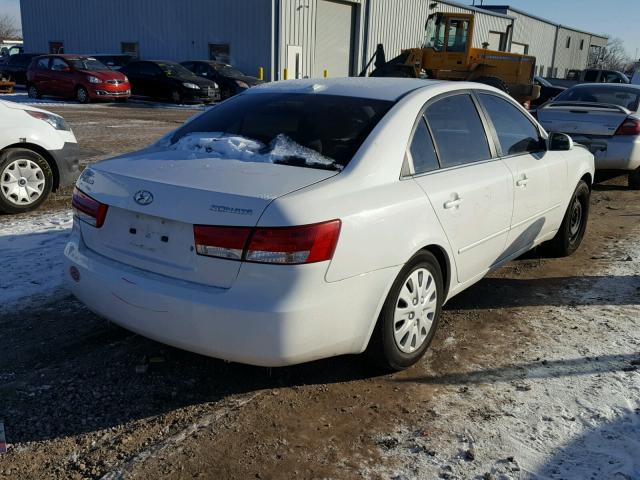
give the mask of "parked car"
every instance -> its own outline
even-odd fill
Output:
[[[479,83],[390,78],[290,80],[257,86],[201,114],[148,149],[94,164],[85,170],[74,191],[75,227],[65,250],[67,275],[71,291],[93,311],[135,332],[178,347],[227,360],[266,366],[280,366],[366,351],[386,369],[404,369],[420,359],[434,336],[443,303],[482,278],[486,273],[546,241],[556,254],[569,255],[579,247],[586,229],[594,156],[563,134],[547,134],[526,111],[502,91]]]
[[[95,54],[90,56],[101,62],[113,70],[121,70],[125,66],[132,62],[136,58],[132,55],[126,54]]]
[[[229,64],[211,61],[187,61],[180,64],[197,75],[201,77],[209,79],[215,82],[219,85],[222,99],[225,99],[242,92],[263,82],[256,77],[249,76],[243,73]]]
[[[631,188],[640,189],[640,85],[586,84],[572,87],[538,110],[537,114],[540,122],[547,129],[569,134],[574,141],[586,146],[595,156],[595,165],[598,170],[614,170],[628,173],[628,183]]]
[[[127,75],[131,80],[133,94],[152,98],[169,100],[175,103],[192,102],[212,102],[220,100],[220,93],[218,85],[213,81],[199,77],[176,62],[162,61],[135,61],[122,68],[121,72]]]
[[[565,79],[551,78],[545,78],[548,82],[555,86],[569,87],[584,83],[618,83],[629,84],[630,80],[624,73],[612,70],[594,69],[587,69],[585,70],[569,70]]]
[[[554,98],[561,93],[566,90],[566,87],[561,87],[553,85],[543,78],[535,75],[534,80],[534,84],[539,85],[541,89],[540,95],[538,99],[531,101],[531,107],[535,108],[541,105]]]
[[[131,88],[128,78],[120,72],[113,71],[93,57],[67,54],[65,55],[47,55],[34,58],[27,71],[27,90],[30,98],[40,98],[45,95],[74,98],[81,103],[86,103],[97,100],[126,101],[130,96]]]
[[[29,65],[34,58],[43,55],[38,53],[32,53],[28,54],[18,54],[10,56],[5,64],[0,64],[0,77],[8,78],[19,85],[26,85],[26,76]]]
[[[51,192],[73,184],[79,175],[78,148],[75,136],[63,118],[47,111],[6,101],[0,101],[0,212],[15,214],[34,210],[42,204]]]

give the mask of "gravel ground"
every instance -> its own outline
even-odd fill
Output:
[[[406,372],[380,377],[358,357],[342,357],[284,369],[267,369],[231,364],[170,348],[106,323],[61,290],[34,290],[29,298],[15,298],[0,307],[3,353],[0,359],[0,417],[4,420],[9,450],[0,456],[0,478],[274,478],[640,478],[637,454],[639,441],[640,331],[639,326],[640,252],[637,246],[640,195],[621,186],[622,179],[613,179],[595,187],[591,222],[583,248],[570,259],[549,259],[535,252],[508,265],[448,303],[431,350],[422,362]],[[52,109],[69,119],[81,143],[84,164],[114,154],[145,146],[195,112],[134,107],[90,106]],[[29,237],[19,226],[48,216],[65,218],[69,192],[61,192],[36,214],[0,219],[0,229]]]

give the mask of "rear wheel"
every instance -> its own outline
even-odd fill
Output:
[[[0,156],[0,211],[12,214],[27,212],[38,208],[46,199],[51,191],[53,184],[53,173],[49,164],[40,154],[31,150],[16,148],[4,151]]]
[[[584,237],[588,220],[589,210],[590,192],[589,188],[585,182],[581,180],[578,184],[575,190],[559,230],[554,238],[548,242],[547,246],[553,256],[563,257],[570,256],[578,249]]]
[[[430,252],[422,252],[409,261],[401,271],[394,283],[384,304],[374,332],[368,347],[367,352],[372,361],[387,371],[397,371],[405,369],[419,361],[426,351],[434,336],[439,320],[444,294],[442,273],[438,261]]]
[[[636,190],[640,190],[640,166],[639,168],[629,173],[628,178],[628,185],[631,189]]]
[[[84,87],[80,86],[76,88],[76,98],[78,102],[82,104],[86,104],[90,102],[90,98],[88,92]]]
[[[39,99],[43,97],[42,96],[36,86],[32,84],[30,84],[27,90],[29,98],[35,99]]]
[[[482,76],[474,80],[475,82],[480,83],[494,87],[508,94],[510,93],[509,88],[506,82],[500,78],[487,76]]]

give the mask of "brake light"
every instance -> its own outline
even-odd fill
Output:
[[[194,234],[197,253],[201,255],[236,260],[241,260],[249,237],[251,233],[252,229],[247,227],[220,227],[214,226],[194,225]]]
[[[614,135],[640,135],[640,120],[632,117],[629,117],[619,126]]]
[[[316,224],[292,227],[257,228],[237,227],[194,226],[194,232],[197,254],[234,260],[241,260],[258,263],[285,264],[305,264],[326,261],[332,258],[338,241],[341,225],[340,219]]]
[[[99,202],[75,187],[73,192],[72,201],[72,205],[75,214],[79,219],[92,226],[98,228],[102,227],[104,223],[108,209],[108,205]]]

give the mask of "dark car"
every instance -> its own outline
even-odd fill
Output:
[[[18,54],[10,56],[5,64],[0,65],[0,77],[7,78],[20,85],[26,85],[26,78],[27,70],[33,58],[43,55],[39,53],[33,54],[32,52],[27,54]]]
[[[167,99],[175,103],[190,102],[211,102],[220,100],[220,92],[217,84],[210,80],[199,77],[179,64],[168,61],[133,61],[119,71],[125,74],[130,79],[133,94],[158,99]]]
[[[27,90],[30,98],[39,98],[46,95],[70,98],[75,98],[81,103],[87,103],[94,100],[126,101],[131,94],[129,81],[126,76],[119,72],[113,71],[94,58],[81,55],[67,54],[63,55],[47,55],[36,57],[32,60],[27,72]]]
[[[134,56],[129,54],[95,54],[91,57],[95,58],[113,70],[120,70],[124,67],[136,59]]]
[[[221,97],[224,99],[228,98],[258,84],[263,83],[259,78],[246,75],[229,64],[211,61],[187,61],[180,64],[200,77],[215,81],[220,86]]]
[[[543,78],[535,75],[534,80],[534,84],[539,85],[541,88],[540,97],[530,103],[532,107],[537,107],[556,97],[558,95],[566,90],[566,87],[552,85],[550,82]]]

